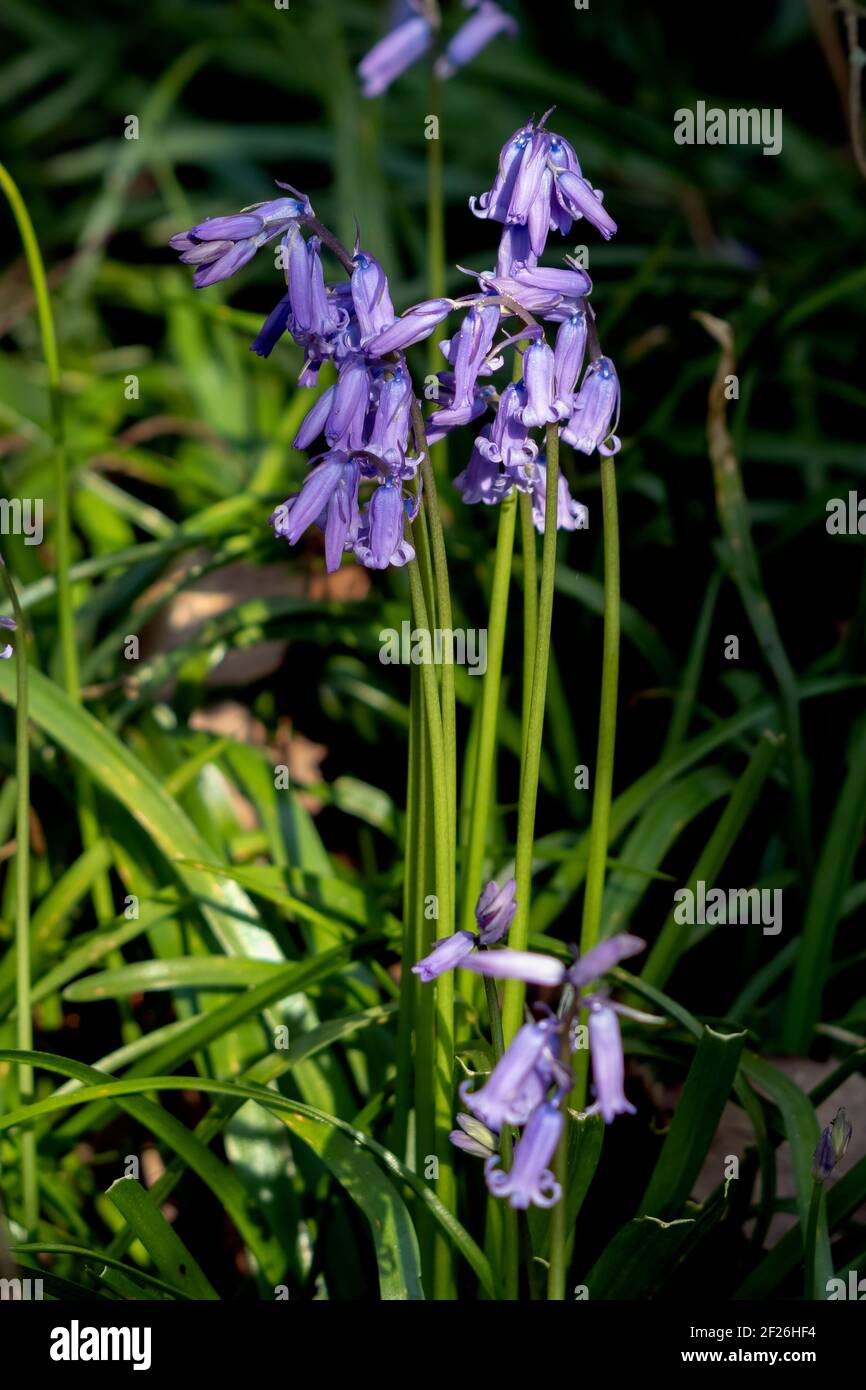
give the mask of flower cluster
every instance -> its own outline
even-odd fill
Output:
[[[608,240],[617,227],[603,205],[601,193],[584,178],[575,151],[566,139],[546,129],[547,112],[537,125],[531,120],[517,131],[501,150],[497,174],[490,189],[469,202],[475,216],[502,224],[496,268],[477,274],[479,292],[453,301],[429,300],[414,306],[381,333],[371,344],[380,352],[401,351],[431,335],[450,308],[468,308],[459,331],[439,344],[448,366],[438,374],[437,408],[430,417],[426,436],[431,445],[456,428],[479,420],[493,407],[493,419],[481,425],[467,466],[454,480],[466,503],[497,504],[514,489],[531,494],[534,525],[543,531],[546,503],[545,458],[534,432],[554,425],[563,441],[582,453],[615,454],[621,446],[616,434],[620,396],[619,380],[611,360],[601,352],[589,296],[593,287],[587,272],[567,255],[564,268],[540,265],[550,231],[567,235],[576,219],[585,218]],[[557,527],[573,530],[588,526],[587,509],[571,497],[565,478],[558,476]],[[522,374],[498,392],[488,379],[503,365],[503,350],[515,342],[522,353]],[[543,321],[558,325],[553,346],[544,339]],[[495,341],[501,323],[516,319],[503,340]]]
[[[433,45],[435,33],[431,7],[422,0],[406,0],[397,22],[389,31],[362,59],[357,69],[364,97],[371,98],[381,95],[393,81],[425,55]],[[473,60],[499,34],[517,35],[517,22],[492,0],[463,0],[464,8],[471,11],[470,17],[458,29],[434,64],[436,75],[445,80]]]
[[[636,1112],[624,1095],[624,1057],[617,1013],[631,1011],[588,987],[618,964],[645,948],[642,939],[621,933],[595,947],[568,967],[552,955],[504,948],[486,949],[502,940],[516,911],[514,879],[500,889],[494,881],[485,888],[476,907],[477,934],[461,931],[439,941],[431,953],[411,968],[426,982],[457,966],[495,979],[514,979],[551,988],[570,986],[565,1008],[523,1025],[480,1089],[472,1091],[468,1080],[460,1086],[460,1097],[468,1112],[457,1115],[459,1127],[449,1138],[457,1148],[484,1158],[488,1188],[516,1208],[549,1207],[562,1195],[550,1166],[563,1129],[562,1103],[574,1085],[569,1056],[579,1043],[578,1012],[587,1010],[595,1101],[587,1113],[600,1113],[608,1124],[619,1114]],[[504,1125],[520,1127],[522,1132],[514,1150],[512,1166],[507,1172],[500,1167],[499,1137]]]
[[[332,361],[338,380],[318,397],[301,424],[293,446],[306,451],[319,440],[325,441],[299,493],[286,499],[269,518],[276,534],[294,545],[312,523],[324,532],[327,570],[339,568],[345,550],[370,569],[405,565],[415,554],[404,534],[406,518],[415,519],[420,493],[406,488],[416,476],[421,455],[409,449],[414,390],[405,360],[370,348],[370,341],[396,320],[386,278],[380,263],[357,243],[346,267],[350,279],[335,283],[325,282],[321,235],[303,236],[301,224],[318,227],[308,199],[297,194],[229,216],[210,219],[171,239],[183,262],[197,265],[194,283],[198,288],[231,275],[267,241],[281,234],[280,257],[287,288],[250,347],[266,358],[286,331],[305,354],[298,384],[314,388],[323,362]],[[375,485],[366,505],[359,504],[360,483]]]
[[[428,447],[459,427],[480,422],[469,461],[454,483],[466,503],[496,504],[514,489],[531,495],[534,523],[543,531],[546,506],[545,458],[536,432],[554,426],[565,442],[581,452],[616,453],[619,383],[611,361],[601,354],[589,299],[590,276],[568,256],[564,268],[538,264],[551,230],[567,234],[575,218],[586,218],[608,238],[616,229],[597,192],[583,176],[573,146],[545,128],[546,117],[521,127],[503,148],[492,188],[469,203],[476,216],[503,224],[495,269],[477,274],[478,288],[465,296],[422,301],[396,317],[384,268],[357,240],[352,255],[316,220],[308,198],[287,184],[279,185],[287,194],[228,215],[209,218],[170,239],[182,262],[193,266],[196,289],[230,278],[266,243],[280,237],[279,257],[287,287],[251,347],[266,358],[286,332],[305,352],[298,384],[315,388],[322,364],[331,362],[338,378],[315,400],[293,443],[299,449],[320,448],[299,493],[288,498],[270,517],[276,535],[294,545],[314,523],[324,532],[327,569],[337,570],[346,551],[368,569],[402,566],[415,557],[405,526],[415,519],[422,495],[418,470]],[[438,344],[447,365],[435,377],[435,405],[425,432],[406,359],[405,350],[425,339],[456,309],[465,315],[458,330]],[[566,480],[558,475],[555,524],[573,530],[588,526],[587,509],[571,497]],[[522,374],[498,391],[492,380],[509,346],[522,353]],[[322,247],[335,253],[349,279],[325,281]],[[553,347],[544,338],[543,321],[558,325]],[[361,484],[373,485],[366,503],[358,498]],[[468,23],[481,22],[483,5]]]

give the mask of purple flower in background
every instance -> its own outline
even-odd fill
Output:
[[[620,398],[620,389],[617,374],[609,358],[601,357],[589,364],[578,393],[574,400],[573,414],[561,433],[564,441],[585,454],[591,454],[596,448],[603,455],[609,456],[617,453],[622,445],[614,432],[617,426]]]
[[[0,627],[9,631],[15,631],[18,626],[13,618],[5,616],[0,616]],[[12,645],[7,643],[0,651],[0,659],[9,659],[13,653],[13,649]]]
[[[422,982],[429,982],[445,972],[463,963],[465,958],[476,949],[476,939],[471,932],[459,931],[436,942],[430,954],[417,962],[412,968],[412,972],[418,975]]]
[[[624,933],[620,933],[601,943],[576,960],[567,972],[568,981],[578,990],[583,989],[593,981],[615,967],[623,960],[639,953],[645,949],[646,943],[640,938]]]
[[[476,5],[474,14],[465,22],[452,38],[435,66],[436,75],[443,79],[451,77],[455,71],[471,62],[500,32],[514,36],[519,32],[516,21],[491,0],[481,0]]]
[[[594,1087],[596,1098],[595,1104],[588,1109],[587,1113],[601,1113],[606,1123],[611,1123],[616,1116],[623,1113],[636,1114],[636,1109],[626,1100],[624,1092],[624,1059],[619,1022],[614,1007],[596,1000],[590,1009],[589,1020],[589,1037]]]
[[[475,914],[481,944],[488,946],[498,941],[507,933],[516,912],[516,881],[512,877],[500,889],[495,881],[489,882],[479,897],[475,909]]]
[[[498,1132],[504,1124],[524,1124],[538,1101],[538,1079],[535,1073],[545,1051],[549,1050],[551,1037],[558,1026],[555,1020],[546,1020],[540,1023],[526,1024],[518,1031],[509,1047],[497,1063],[484,1085],[475,1093],[469,1091],[469,1081],[464,1081],[459,1088],[460,1098],[470,1111],[492,1130]]]
[[[536,985],[554,987],[561,985],[565,977],[565,966],[554,957],[534,952],[501,948],[472,956],[462,963],[465,968],[488,977],[506,979],[516,979]]]
[[[485,1175],[489,1189],[494,1195],[507,1198],[513,1208],[526,1209],[531,1205],[546,1208],[553,1206],[561,1197],[561,1187],[550,1168],[563,1128],[563,1114],[553,1102],[544,1102],[536,1107],[514,1151],[512,1166],[508,1173],[499,1168],[499,1155],[491,1156],[485,1166]]]
[[[432,40],[432,28],[428,19],[422,14],[414,14],[397,25],[368,52],[358,65],[357,72],[362,84],[362,92],[365,97],[372,98],[386,91],[393,81],[417,61],[425,53]]]

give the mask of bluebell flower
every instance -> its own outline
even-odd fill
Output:
[[[497,943],[507,933],[516,912],[516,879],[510,878],[500,888],[495,881],[489,882],[480,895],[475,908],[475,916],[481,944],[487,946]]]
[[[438,325],[454,309],[454,301],[443,297],[422,302],[412,307],[364,345],[370,356],[383,357],[395,351],[401,351],[429,337]]]
[[[529,428],[543,426],[565,419],[570,412],[570,399],[562,400],[555,395],[554,351],[544,340],[529,345],[523,355],[523,377],[527,399],[522,412],[522,422]]]
[[[387,376],[378,381],[375,413],[366,446],[368,452],[377,456],[384,464],[395,467],[405,458],[408,445],[414,395],[411,378],[404,364],[400,364]]]
[[[539,986],[556,987],[563,983],[565,976],[565,966],[555,957],[536,952],[502,948],[476,954],[462,962],[463,967],[477,973],[491,978],[514,979]]]
[[[569,982],[579,991],[618,965],[621,961],[641,952],[645,949],[645,942],[640,938],[624,933],[620,933],[595,946],[583,956],[579,956],[567,972]]]
[[[504,476],[498,463],[486,449],[482,451],[479,444],[490,445],[492,425],[487,425],[475,439],[473,450],[466,468],[454,478],[454,486],[462,495],[463,501],[468,504],[483,503],[487,505],[498,504],[510,489],[511,485]]]
[[[325,437],[331,449],[351,451],[363,448],[366,435],[368,407],[371,399],[372,379],[366,360],[362,355],[353,355],[345,360],[341,368],[324,429]]]
[[[481,454],[492,463],[501,464],[506,485],[515,485],[519,491],[530,492],[537,474],[536,463],[539,445],[529,436],[528,427],[523,417],[527,401],[525,388],[522,382],[510,382],[502,392],[489,436],[483,434],[476,439],[476,447]]]
[[[414,558],[414,548],[404,539],[403,532],[406,513],[400,487],[394,478],[388,477],[374,491],[362,516],[358,539],[354,548],[355,557],[367,568],[383,569],[391,565],[402,566]]]
[[[470,199],[470,208],[477,217],[496,220],[508,225],[526,226],[533,254],[537,257],[543,252],[549,231],[554,230],[566,236],[574,219],[585,217],[608,239],[616,232],[616,225],[603,206],[600,193],[584,178],[573,147],[562,137],[545,129],[547,112],[536,128],[532,120],[513,134],[501,151],[496,179],[488,192]]]
[[[587,1109],[587,1114],[601,1113],[606,1123],[610,1123],[618,1114],[636,1114],[635,1107],[628,1102],[624,1093],[624,1057],[619,1022],[615,1009],[605,1002],[595,1001],[589,1011],[589,1040],[595,1098],[595,1103]]]
[[[335,383],[322,392],[304,418],[294,439],[292,447],[297,450],[307,450],[323,432],[332,407],[337,388]]]
[[[356,248],[353,258],[354,267],[351,278],[351,290],[355,313],[357,318],[361,345],[365,346],[374,337],[395,322],[395,315],[390,295],[387,277],[380,263],[368,253]]]
[[[468,423],[472,417],[476,381],[493,340],[500,317],[499,304],[486,304],[482,301],[472,307],[466,315],[458,333],[449,343],[449,359],[454,365],[453,399],[449,406],[436,412],[431,418],[431,428]]]
[[[477,943],[473,932],[459,931],[436,942],[430,953],[411,967],[413,973],[417,974],[423,982],[428,982],[463,963],[466,957],[476,949]]]
[[[338,568],[345,543],[354,539],[352,532],[358,523],[357,493],[359,478],[358,461],[341,451],[334,451],[323,458],[308,474],[299,494],[290,498],[273,512],[270,518],[276,536],[285,538],[293,546],[310,525],[317,523],[326,535],[326,561],[329,572]]]
[[[207,219],[170,238],[169,245],[180,252],[181,263],[196,266],[193,282],[198,289],[228,278],[249,261],[260,247],[283,233],[300,218],[312,215],[312,208],[304,195],[272,199],[253,205],[236,214]]]
[[[525,225],[507,224],[503,227],[497,254],[496,276],[500,278],[513,278],[516,269],[529,268],[537,264],[537,259],[530,242],[528,229]]]
[[[513,1208],[526,1210],[531,1204],[546,1209],[556,1204],[563,1194],[550,1166],[563,1130],[563,1114],[554,1102],[543,1102],[535,1108],[514,1150],[512,1166],[508,1173],[501,1169],[499,1155],[490,1156],[485,1166],[485,1175],[489,1189],[495,1196],[507,1198]]]
[[[551,1039],[559,1026],[554,1019],[526,1025],[519,1030],[482,1087],[473,1093],[468,1080],[461,1083],[459,1090],[461,1100],[472,1113],[497,1134],[504,1124],[524,1124],[539,1101],[539,1079],[536,1072],[544,1054],[550,1050]]]
[[[558,201],[565,211],[573,218],[585,217],[608,240],[617,232],[617,225],[604,208],[600,191],[593,188],[589,181],[567,169],[554,172],[554,190]]]
[[[587,339],[587,317],[584,309],[578,309],[563,320],[557,333],[554,352],[554,388],[556,397],[570,402],[583,366]]]
[[[620,399],[619,381],[613,364],[608,357],[600,357],[589,364],[579,391],[574,399],[572,417],[560,433],[564,441],[585,454],[590,454],[597,449],[601,454],[609,456],[617,453],[621,446],[615,432],[617,427]]]
[[[453,36],[435,66],[436,73],[442,79],[448,79],[460,68],[468,64],[499,34],[514,36],[518,33],[518,26],[515,20],[492,0],[469,0],[466,8],[474,8],[474,12]]]

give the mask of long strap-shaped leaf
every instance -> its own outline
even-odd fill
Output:
[[[301,1117],[339,1132],[376,1156],[385,1168],[403,1181],[417,1194],[448,1237],[471,1266],[486,1292],[493,1298],[497,1295],[489,1262],[476,1243],[452,1214],[437,1198],[429,1183],[408,1168],[392,1153],[370,1137],[346,1122],[258,1085],[235,1083],[184,1076],[150,1076],[86,1085],[76,1092],[58,1094],[26,1107],[20,1107],[0,1117],[0,1132],[44,1115],[98,1099],[116,1099],[128,1109],[132,1102],[120,1098],[138,1096],[145,1091],[186,1090],[256,1100],[276,1113]],[[68,1059],[42,1052],[22,1053],[14,1049],[0,1049],[0,1061],[14,1061],[68,1076],[94,1071]],[[178,1125],[187,1138],[194,1137]]]

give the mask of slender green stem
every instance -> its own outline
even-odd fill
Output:
[[[419,805],[422,725],[420,715],[419,669],[413,665],[410,669],[410,718],[408,748],[405,835],[406,851],[404,865],[402,959],[397,1047],[397,1072],[395,1088],[395,1108],[391,1148],[405,1162],[413,1076],[413,1030],[418,1000],[417,980],[410,970],[410,961],[420,958],[415,954],[417,883],[419,859],[417,847],[419,821],[421,809]]]
[[[822,1300],[822,1292],[816,1288],[816,1251],[819,1219],[823,1194],[823,1184],[813,1176],[813,1184],[804,1243],[805,1276],[804,1297],[808,1300]]]
[[[580,949],[583,955],[596,944],[600,936],[606,861],[608,850],[616,728],[620,634],[620,552],[615,468],[613,457],[601,457],[601,477],[604,550],[604,611],[602,680],[592,816],[583,909]],[[574,1105],[580,1111],[585,1105],[588,1070],[588,1049],[579,1049],[575,1054],[576,1083]],[[584,1010],[579,1017],[579,1024],[587,1023]]]
[[[446,550],[437,487],[419,403],[415,398],[412,408],[413,430],[416,442],[423,456],[421,466],[424,490],[424,510],[429,529],[437,607],[435,615],[428,615],[444,632],[452,632],[452,609]],[[436,797],[444,796],[450,847],[449,867],[451,878],[450,901],[453,905],[455,898],[456,831],[456,706],[453,661],[445,661],[441,670],[441,715],[444,746],[444,778]]]
[[[56,465],[55,480],[56,529],[55,541],[60,649],[65,689],[74,701],[81,699],[71,578],[71,528],[69,498],[68,459],[64,426],[63,399],[58,346],[45,269],[40,247],[26,204],[8,170],[0,162],[0,184],[12,210],[19,232],[33,289],[42,346],[46,365]],[[92,784],[86,776],[76,773],[77,796],[82,837],[85,848],[90,848],[99,837]],[[102,873],[93,881],[94,906],[99,920],[106,920],[114,914],[108,874]]]
[[[584,954],[597,944],[601,927],[602,904],[608,846],[616,731],[620,629],[620,571],[618,514],[614,458],[601,456],[601,473],[604,546],[604,615],[602,683],[592,816],[580,945]]]
[[[416,698],[412,716],[416,728],[418,793],[417,798],[417,818],[414,839],[407,839],[407,854],[414,858],[413,914],[415,938],[414,960],[427,956],[433,945],[435,925],[425,910],[431,885],[435,884],[435,848],[433,842],[433,819],[434,811],[423,685],[420,668],[413,666],[412,679]],[[415,1060],[415,1113],[413,1165],[416,1171],[424,1172],[424,1156],[436,1152],[435,1100],[435,991],[416,982],[416,1012],[414,1022]],[[426,1208],[422,1207],[417,1213],[419,1238],[427,1287],[433,1286],[435,1228]]]
[[[498,1274],[503,1297],[510,1300],[517,1297],[520,1236],[517,1211],[497,1198],[489,1194],[487,1208],[487,1229],[490,1248],[494,1255],[492,1263]],[[492,1046],[495,1062],[501,1058],[505,1050],[502,1025],[502,1016],[496,981],[484,976],[484,986],[490,1026]],[[513,1142],[510,1128],[503,1125],[500,1136],[500,1153],[503,1169],[510,1169],[513,1157]]]
[[[28,669],[26,627],[14,583],[0,557],[0,572],[10,600],[16,625],[14,644],[17,692],[16,715],[16,878],[16,1044],[20,1051],[32,1051],[33,1042],[31,991],[30,920],[30,781],[28,715]],[[36,1230],[39,1210],[36,1135],[32,1125],[23,1127],[21,1135],[21,1163],[24,1223],[29,1231]],[[19,1070],[19,1088],[21,1103],[27,1104],[35,1097],[32,1067],[22,1066]]]
[[[522,492],[519,499],[523,572],[523,626],[524,630],[523,651],[522,726],[522,741],[525,746],[528,724],[537,645],[538,607],[538,589],[536,533],[532,515],[532,504],[530,495]]]
[[[620,628],[619,530],[614,459],[602,456],[601,471],[604,552],[604,618],[602,679],[592,818],[581,936],[581,952],[585,955],[599,940],[610,819],[616,727]],[[551,1216],[548,1300],[564,1300],[569,1235],[565,1225],[568,1173],[568,1119],[555,1158],[555,1170],[564,1194]],[[579,1048],[574,1059],[575,1081],[573,1105],[580,1111],[584,1108],[586,1098],[588,1051]],[[586,1011],[578,1014],[578,1024],[586,1024]]]
[[[490,596],[487,643],[487,667],[483,680],[473,796],[471,804],[469,836],[462,882],[462,902],[461,925],[464,930],[474,930],[474,908],[480,892],[486,843],[486,835],[493,791],[497,744],[497,725],[500,699],[502,668],[516,517],[515,498],[513,492],[500,505],[496,547]]]
[[[17,224],[34,292],[38,322],[47,372],[56,461],[55,504],[57,510],[56,549],[60,641],[65,687],[73,698],[78,698],[78,666],[70,576],[71,564],[71,533],[69,511],[68,467],[63,416],[63,402],[57,341],[44,265],[37,237],[25,203],[13,179],[0,162],[0,184],[8,200]]]
[[[447,758],[435,671],[430,663],[422,663],[421,667],[432,784],[435,860],[434,879],[438,906],[437,938],[449,935],[453,932],[453,873],[452,824],[449,817],[448,786]],[[450,1211],[455,1209],[455,1179],[448,1135],[452,1126],[453,1108],[454,1032],[454,984],[452,972],[445,972],[435,980],[435,1058],[434,1071],[435,1155],[438,1161],[437,1195]],[[434,1298],[447,1300],[453,1296],[453,1262],[451,1244],[443,1234],[437,1232],[434,1263]],[[418,565],[413,561],[408,567],[414,623],[422,630],[429,630],[430,626]]]
[[[443,179],[443,154],[441,134],[441,83],[435,72],[431,67],[427,117],[432,126],[427,129],[427,246],[428,298],[440,298],[445,295],[446,277],[445,210]],[[448,442],[446,437],[434,446],[433,454],[437,475],[443,480],[447,477],[448,463]],[[436,340],[438,335],[433,335],[428,344],[428,372],[433,376],[441,369],[441,357]]]
[[[566,1112],[563,1134],[557,1149],[554,1162],[555,1176],[560,1185],[562,1194],[560,1199],[551,1210],[549,1233],[549,1262],[547,1296],[549,1301],[563,1301],[565,1297],[565,1284],[567,1268],[567,1244],[566,1215],[568,1192],[568,1127],[571,1122]]]
[[[546,499],[541,581],[538,615],[535,668],[526,738],[522,759],[519,796],[515,874],[517,910],[509,933],[509,944],[516,949],[524,949],[528,938],[535,819],[547,683],[547,669],[551,635],[556,555],[559,439],[556,426],[547,426]],[[503,1033],[507,1046],[520,1026],[526,989],[521,981],[507,980],[503,1000]]]

